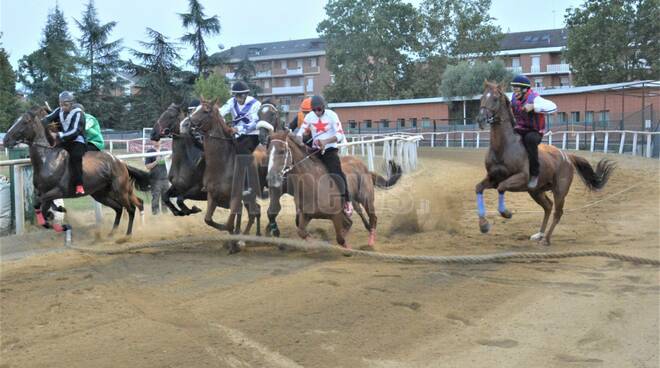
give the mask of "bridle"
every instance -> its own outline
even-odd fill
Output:
[[[499,109],[501,102],[501,101],[498,97],[498,107],[497,109],[493,109],[485,106],[480,106],[480,110],[484,110],[490,113],[488,114],[489,115],[483,114],[487,116],[486,121],[489,125],[496,124],[494,123],[498,123],[502,120],[501,119],[499,115]]]
[[[308,154],[304,158],[297,162],[293,162],[293,156],[287,140],[271,139],[270,142],[273,143],[280,143],[284,144],[285,148],[285,152],[284,165],[280,172],[280,176],[282,177],[306,160],[320,151],[316,150]]]

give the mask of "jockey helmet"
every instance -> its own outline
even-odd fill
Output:
[[[527,88],[531,88],[531,83],[529,79],[523,75],[518,75],[512,80],[511,85],[515,87]]]
[[[300,110],[303,112],[309,112],[312,110],[312,106],[311,102],[312,98],[310,97],[304,98],[300,105]]]
[[[72,92],[66,91],[64,91],[59,94],[59,101],[60,103],[69,102],[73,102],[74,100],[74,96]]]
[[[234,94],[241,94],[245,93],[246,94],[250,92],[250,90],[248,86],[245,82],[241,81],[236,81],[232,86],[231,93]]]
[[[311,109],[317,111],[315,110],[324,111],[325,109],[325,101],[323,97],[318,95],[314,95],[311,99]]]

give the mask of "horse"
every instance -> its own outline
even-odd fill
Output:
[[[184,199],[200,200],[206,200],[207,194],[202,189],[202,183],[205,164],[203,157],[203,147],[190,132],[188,119],[179,105],[172,103],[160,116],[154,125],[150,138],[155,141],[168,137],[172,137],[172,163],[168,175],[171,185],[166,194],[165,203],[174,216],[185,216],[202,211],[196,206],[189,208],[185,205]],[[170,197],[177,197],[177,209],[171,201]]]
[[[543,144],[539,146],[540,173],[537,188],[529,189],[527,185],[529,176],[529,160],[520,135],[514,132],[515,121],[509,98],[504,94],[502,86],[485,81],[477,121],[482,130],[486,124],[490,125],[490,147],[485,159],[486,177],[475,186],[477,197],[480,231],[486,234],[491,228],[486,218],[482,192],[486,189],[497,189],[499,196],[498,212],[505,218],[512,218],[512,213],[506,208],[504,195],[505,191],[518,192],[526,192],[544,209],[544,217],[539,232],[531,236],[529,240],[537,240],[541,245],[550,246],[552,232],[562,217],[565,198],[569,191],[575,170],[590,191],[603,190],[615,167],[615,163],[606,159],[599,160],[595,171],[587,160],[573,154],[568,154],[553,146]],[[551,190],[554,198],[554,214],[552,223],[546,233],[546,228],[553,206],[551,199],[545,194]]]
[[[202,104],[190,117],[191,125],[194,129],[198,129],[204,135],[204,155],[206,163],[203,179],[203,183],[207,193],[207,207],[205,217],[205,223],[214,228],[231,233],[240,233],[241,209],[243,200],[248,211],[249,217],[244,234],[248,234],[256,218],[256,234],[260,236],[260,207],[256,200],[256,191],[242,199],[241,194],[244,182],[243,172],[237,175],[236,164],[238,157],[232,130],[220,115],[218,101],[207,101],[201,98]],[[230,214],[225,224],[214,223],[212,216],[217,206],[230,209]],[[229,252],[234,253],[240,251],[239,245],[235,242],[229,242]],[[250,182],[256,183],[255,175],[249,178]]]
[[[298,141],[297,137],[288,131],[276,132],[270,134],[268,176],[269,188],[280,188],[284,183],[284,177],[293,195],[297,212],[296,219],[298,236],[306,240],[311,235],[305,230],[311,219],[329,219],[333,222],[337,243],[344,247],[350,248],[345,237],[353,222],[344,214],[338,187],[328,173],[321,161],[314,155],[320,151],[307,152],[308,147]],[[341,158],[342,169],[346,176],[353,205],[369,234],[368,249],[374,249],[376,235],[377,217],[375,208],[374,187],[389,188],[396,184],[401,177],[401,168],[393,162],[389,162],[391,174],[388,179],[368,170],[360,159],[350,156],[345,156]],[[363,209],[368,214],[368,220],[364,214]]]
[[[6,147],[12,147],[19,143],[29,144],[30,160],[34,169],[33,181],[37,194],[35,210],[38,223],[47,228],[51,227],[44,215],[48,214],[54,200],[58,198],[72,198],[77,197],[70,177],[69,158],[67,151],[58,147],[52,147],[49,135],[40,121],[48,112],[42,107],[34,107],[20,116],[5,135],[3,142]],[[120,222],[122,212],[125,208],[129,215],[129,220],[126,235],[131,235],[136,207],[143,212],[143,201],[134,194],[133,186],[142,191],[149,191],[149,173],[130,166],[106,152],[90,151],[83,156],[83,179],[86,195],[91,195],[96,201],[113,209],[116,214],[111,234],[115,231]],[[59,232],[67,229],[53,223],[53,228]]]

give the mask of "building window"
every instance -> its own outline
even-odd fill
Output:
[[[569,78],[567,77],[560,77],[560,87],[568,87],[569,85]]]
[[[417,128],[417,118],[412,118],[410,119],[411,123],[411,127],[413,128]]]
[[[555,115],[556,114],[547,114],[546,117],[546,129],[549,130],[551,129],[552,125],[554,125]]]
[[[576,123],[580,122],[580,113],[578,112],[571,112],[571,123]]]
[[[270,82],[269,80],[265,80],[264,83],[264,87],[265,89],[269,89],[270,87]]]
[[[520,58],[518,57],[513,57],[512,60],[512,68],[516,68],[520,67]]]
[[[371,120],[365,120],[365,124],[366,128],[372,128],[372,124]]]
[[[291,104],[291,97],[289,96],[282,96],[279,98],[281,106],[282,105],[287,105],[287,106]]]
[[[349,120],[348,122],[350,130],[351,129],[355,129],[356,127],[356,122],[353,120]]]
[[[381,119],[380,123],[383,128],[389,128],[389,121],[386,119]]]
[[[285,78],[283,79],[284,87],[290,87],[291,85],[291,79],[289,78]]]
[[[600,114],[600,118],[599,120],[602,126],[605,127],[607,126],[609,119],[609,111],[601,111]]]
[[[302,68],[303,66],[303,60],[301,59],[297,59],[296,62],[297,68]]]
[[[533,73],[537,73],[541,72],[540,63],[540,55],[532,55],[531,58],[531,68],[530,72]]]
[[[431,128],[431,122],[429,118],[427,117],[423,117],[422,120],[422,128],[426,129]]]
[[[405,119],[398,119],[398,127],[400,128],[404,128],[405,126]]]
[[[568,123],[567,122],[567,116],[566,112],[559,112],[558,115],[559,119],[559,123],[562,124]]]
[[[316,67],[317,65],[317,58],[313,57],[315,58],[311,58],[310,63],[311,67]]]
[[[538,88],[542,88],[543,86],[543,78],[535,78],[535,87]]]
[[[594,112],[592,111],[587,111],[585,114],[585,122],[589,123],[593,123],[594,121]]]
[[[286,60],[282,60],[281,63],[281,69],[286,70],[287,68],[287,62]]]

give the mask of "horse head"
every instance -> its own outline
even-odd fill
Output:
[[[152,140],[157,141],[161,138],[170,137],[180,134],[179,124],[185,118],[185,114],[180,105],[172,103],[160,116],[154,125],[152,130],[151,137]]]
[[[267,146],[268,144],[269,133],[280,130],[280,114],[278,108],[269,98],[262,103],[258,113],[258,117],[259,121],[257,124],[257,129],[259,129],[259,141],[262,145]]]
[[[211,100],[205,100],[202,96],[200,99],[201,102],[199,107],[191,115],[189,119],[190,123],[190,129],[194,131],[199,131],[205,136],[213,136],[217,138],[232,138],[232,130],[225,122],[219,111],[219,99]],[[217,135],[212,135],[213,132]]]
[[[25,143],[29,145],[39,140],[46,140],[45,128],[40,121],[46,114],[46,109],[37,106],[32,108],[18,117],[18,118],[7,132],[3,140],[3,145],[10,148],[20,143]]]
[[[510,102],[503,89],[502,86],[492,82],[484,81],[484,91],[481,98],[479,113],[476,119],[479,125],[480,129],[484,129],[486,124],[491,125],[499,124],[503,118],[502,113],[510,112]]]
[[[286,173],[287,171],[293,164],[292,148],[295,149],[295,138],[289,139],[291,134],[288,130],[272,132],[269,137],[268,148],[269,156],[267,178],[269,187],[277,188],[281,187]]]

